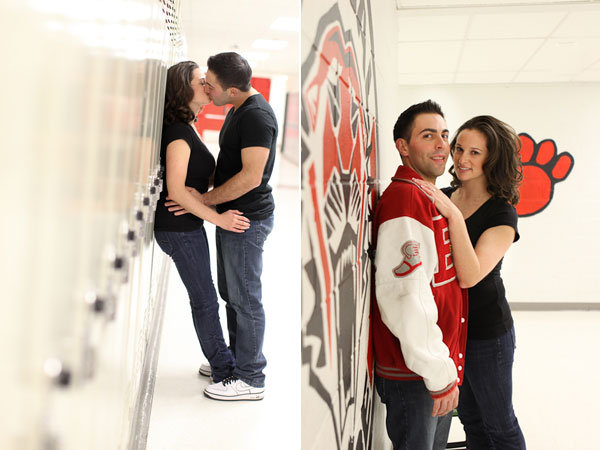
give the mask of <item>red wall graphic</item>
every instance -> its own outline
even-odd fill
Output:
[[[302,108],[301,117],[302,143],[303,239],[303,313],[302,344],[302,365],[308,368],[308,379],[303,379],[303,389],[314,390],[329,410],[329,426],[334,429],[335,443],[321,448],[370,449],[371,438],[372,392],[369,333],[369,298],[371,265],[368,255],[371,234],[370,215],[376,194],[373,188],[377,173],[376,99],[374,54],[369,0],[351,2],[355,15],[342,17],[339,4],[335,3],[320,19],[313,45],[302,66]]]
[[[232,107],[232,105],[217,106],[212,103],[204,106],[198,115],[198,119],[196,123],[196,128],[202,138],[204,130],[209,130],[220,131],[227,114]],[[270,95],[271,80],[268,78],[253,77],[251,80],[251,86],[261,93],[268,103]]]
[[[521,152],[521,160],[523,164],[523,181],[520,187],[520,201],[516,208],[518,215],[524,217],[537,214],[544,210],[552,200],[555,184],[566,179],[569,175],[574,165],[573,156],[567,152],[557,153],[557,147],[555,142],[549,138],[536,144],[533,138],[526,133],[519,133],[522,145]]]

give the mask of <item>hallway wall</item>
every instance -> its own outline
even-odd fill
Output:
[[[302,183],[302,428],[304,449],[371,448],[373,391],[369,330],[371,264],[367,253],[371,238],[370,216],[378,187],[379,126],[383,123],[391,128],[388,104],[381,107],[381,92],[395,92],[395,83],[386,76],[394,65],[395,58],[392,45],[386,45],[386,36],[382,31],[394,27],[392,2],[352,1],[304,1],[302,7],[302,110],[301,115]]]
[[[7,38],[0,84],[3,174],[0,188],[12,205],[2,217],[0,273],[2,287],[0,324],[3,365],[0,375],[0,392],[6,409],[0,423],[0,447],[6,449],[106,449],[143,448],[151,399],[156,351],[162,316],[166,271],[162,255],[154,252],[152,229],[155,203],[162,187],[158,174],[158,156],[167,65],[183,54],[178,15],[179,0],[95,1],[78,2],[4,2],[0,9],[0,24]]]
[[[595,181],[600,145],[595,135],[599,118],[597,106],[600,101],[600,85],[596,83],[558,83],[538,84],[403,86],[399,89],[398,104],[405,107],[428,98],[438,101],[442,106],[452,135],[463,122],[476,115],[490,114],[510,124],[521,137],[523,143],[524,181],[521,190],[521,202],[517,207],[521,239],[511,247],[505,258],[502,271],[509,301],[535,303],[600,303],[597,293],[600,289],[600,280],[595,274],[598,246],[595,237],[600,225],[600,210],[597,206],[600,189]],[[397,156],[388,154],[382,155],[382,179],[389,180],[391,163]],[[451,178],[446,174],[438,179],[438,186],[448,186]]]

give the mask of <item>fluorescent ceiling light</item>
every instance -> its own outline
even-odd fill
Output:
[[[298,17],[279,17],[270,25],[270,29],[274,30],[283,31],[298,32],[300,27],[300,22]]]
[[[254,48],[268,50],[280,50],[288,46],[288,41],[278,40],[257,39],[252,43],[252,47]]]
[[[244,58],[248,60],[263,61],[269,58],[270,54],[266,52],[254,52],[251,51],[247,52],[241,52],[241,54]]]

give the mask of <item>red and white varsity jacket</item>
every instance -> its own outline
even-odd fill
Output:
[[[422,379],[434,398],[444,396],[457,384],[462,383],[467,330],[468,305],[467,292],[459,287],[452,258],[447,220],[439,212],[431,200],[411,178],[422,178],[409,167],[399,166],[392,182],[382,195],[376,207],[373,226],[375,253],[374,293],[372,322],[376,373],[383,378],[398,380]]]

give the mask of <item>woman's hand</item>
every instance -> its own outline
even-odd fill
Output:
[[[233,232],[242,233],[250,227],[250,220],[242,215],[243,213],[237,210],[228,210],[223,213],[219,214],[219,218],[216,225],[225,230],[231,231]]]
[[[441,190],[431,183],[424,180],[413,178],[413,181],[419,185],[428,195],[432,197],[435,205],[441,214],[448,219],[455,218],[463,219],[462,214],[453,202]]]

